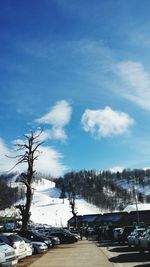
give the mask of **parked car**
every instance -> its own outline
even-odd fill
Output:
[[[20,236],[15,233],[4,233],[0,234],[0,242],[3,242],[9,245],[15,249],[16,255],[17,256],[19,260],[26,257],[26,249],[25,242]]]
[[[63,229],[64,232],[72,235],[78,240],[82,239],[81,238],[80,235],[74,232],[71,232],[71,231],[67,229]],[[82,230],[83,232],[83,229]]]
[[[132,232],[131,232],[129,236],[127,238],[128,242],[128,246],[131,247],[131,246],[138,247],[139,245],[139,239],[142,234],[145,230],[145,228],[137,228]]]
[[[61,245],[63,243],[73,243],[78,241],[79,240],[77,236],[74,234],[61,230],[52,230],[51,229],[50,234],[59,238],[60,240]]]
[[[127,242],[127,238],[130,234],[135,228],[135,226],[125,226],[123,229],[122,233],[119,235],[119,240],[118,238],[119,243],[123,243]]]
[[[33,249],[32,242],[26,238],[24,237],[20,237],[25,241],[26,251],[26,256],[31,256],[33,253]]]
[[[142,254],[144,251],[149,251],[150,253],[150,229],[148,229],[144,232],[143,233],[139,239],[139,250]]]
[[[51,248],[52,247],[52,243],[50,239],[44,236],[43,236],[35,230],[21,230],[23,231],[19,231],[18,233],[21,237],[25,237],[30,240],[33,241],[43,242],[49,247],[47,248]]]
[[[33,250],[33,254],[43,253],[47,251],[48,250],[48,246],[43,242],[34,241],[30,241],[32,242]]]
[[[52,247],[54,247],[60,244],[60,240],[59,237],[55,236],[49,234],[49,232],[46,232],[38,230],[37,232],[41,235],[46,237],[51,240],[52,244]]]
[[[119,228],[115,228],[111,231],[113,231],[112,235],[113,233],[113,241],[119,241],[121,235],[123,231],[123,228],[121,227],[117,227]]]
[[[80,240],[80,235],[79,235],[76,233],[72,232],[69,230],[62,227],[52,227],[48,229],[45,229],[45,232],[47,232],[51,235],[54,233],[52,232],[56,232],[56,231],[61,233],[68,234],[75,237],[76,239]]]
[[[15,267],[17,265],[18,261],[16,254],[15,249],[12,248],[12,247],[5,243],[1,242],[0,245],[0,266],[3,267],[8,267],[12,266]]]
[[[59,237],[51,235],[47,235],[46,237],[50,239],[52,243],[53,248],[54,247],[60,244],[60,240]]]

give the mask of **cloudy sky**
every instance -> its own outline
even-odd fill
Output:
[[[150,55],[149,51],[150,43],[150,19],[149,15],[150,5],[150,0],[105,0],[32,0],[28,1],[8,0],[1,0],[0,5],[0,139],[0,171],[7,171],[13,164],[12,159],[7,158],[6,155],[14,155],[14,140],[22,140],[24,135],[32,130],[36,132],[39,128],[43,128],[42,139],[44,143],[41,148],[42,153],[36,166],[38,170],[48,172],[52,175],[57,176],[71,170],[91,169],[104,170],[116,168],[144,168],[150,166]]]

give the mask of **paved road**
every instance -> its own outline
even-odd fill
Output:
[[[58,248],[50,250],[44,255],[36,261],[29,266],[31,267],[110,267],[114,266],[114,264],[108,260],[107,256],[103,253],[103,251],[99,248],[95,242],[86,240],[85,240],[80,241],[76,242],[78,243],[61,245]]]
[[[129,248],[127,245],[125,246],[118,245],[118,246],[111,244],[99,244],[100,248],[99,246],[100,249],[106,256],[113,265],[113,266],[118,267],[150,267],[150,253],[141,254],[141,253],[133,248]]]

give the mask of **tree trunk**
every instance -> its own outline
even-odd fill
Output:
[[[34,168],[34,164],[35,160],[37,160],[39,152],[38,150],[39,146],[44,142],[37,141],[40,136],[42,132],[42,131],[36,134],[33,132],[29,133],[31,134],[26,134],[25,137],[27,141],[22,144],[23,143],[20,143],[16,144],[18,152],[19,151],[23,151],[23,154],[21,155],[16,156],[15,158],[18,158],[18,160],[15,166],[22,163],[27,163],[27,172],[25,172],[20,175],[21,181],[22,182],[23,182],[26,187],[26,201],[25,205],[18,205],[19,210],[20,208],[22,219],[22,230],[23,230],[27,229],[31,214],[30,210],[31,206],[33,192],[32,191],[32,183],[34,176],[35,172]]]
[[[31,187],[27,187],[26,198],[26,203],[25,208],[22,215],[22,230],[26,230],[29,222],[30,218],[31,215],[30,210],[32,199],[32,191]]]

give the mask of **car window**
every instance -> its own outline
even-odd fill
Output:
[[[32,233],[35,235],[40,237],[44,234],[41,233],[35,232]]]
[[[0,235],[0,239],[2,242],[9,243],[10,243],[7,237],[3,235],[1,237]]]
[[[10,235],[9,234],[8,239],[12,242],[22,241],[22,240],[19,236],[15,235]]]
[[[0,246],[3,246],[4,244],[5,243],[0,243]]]

